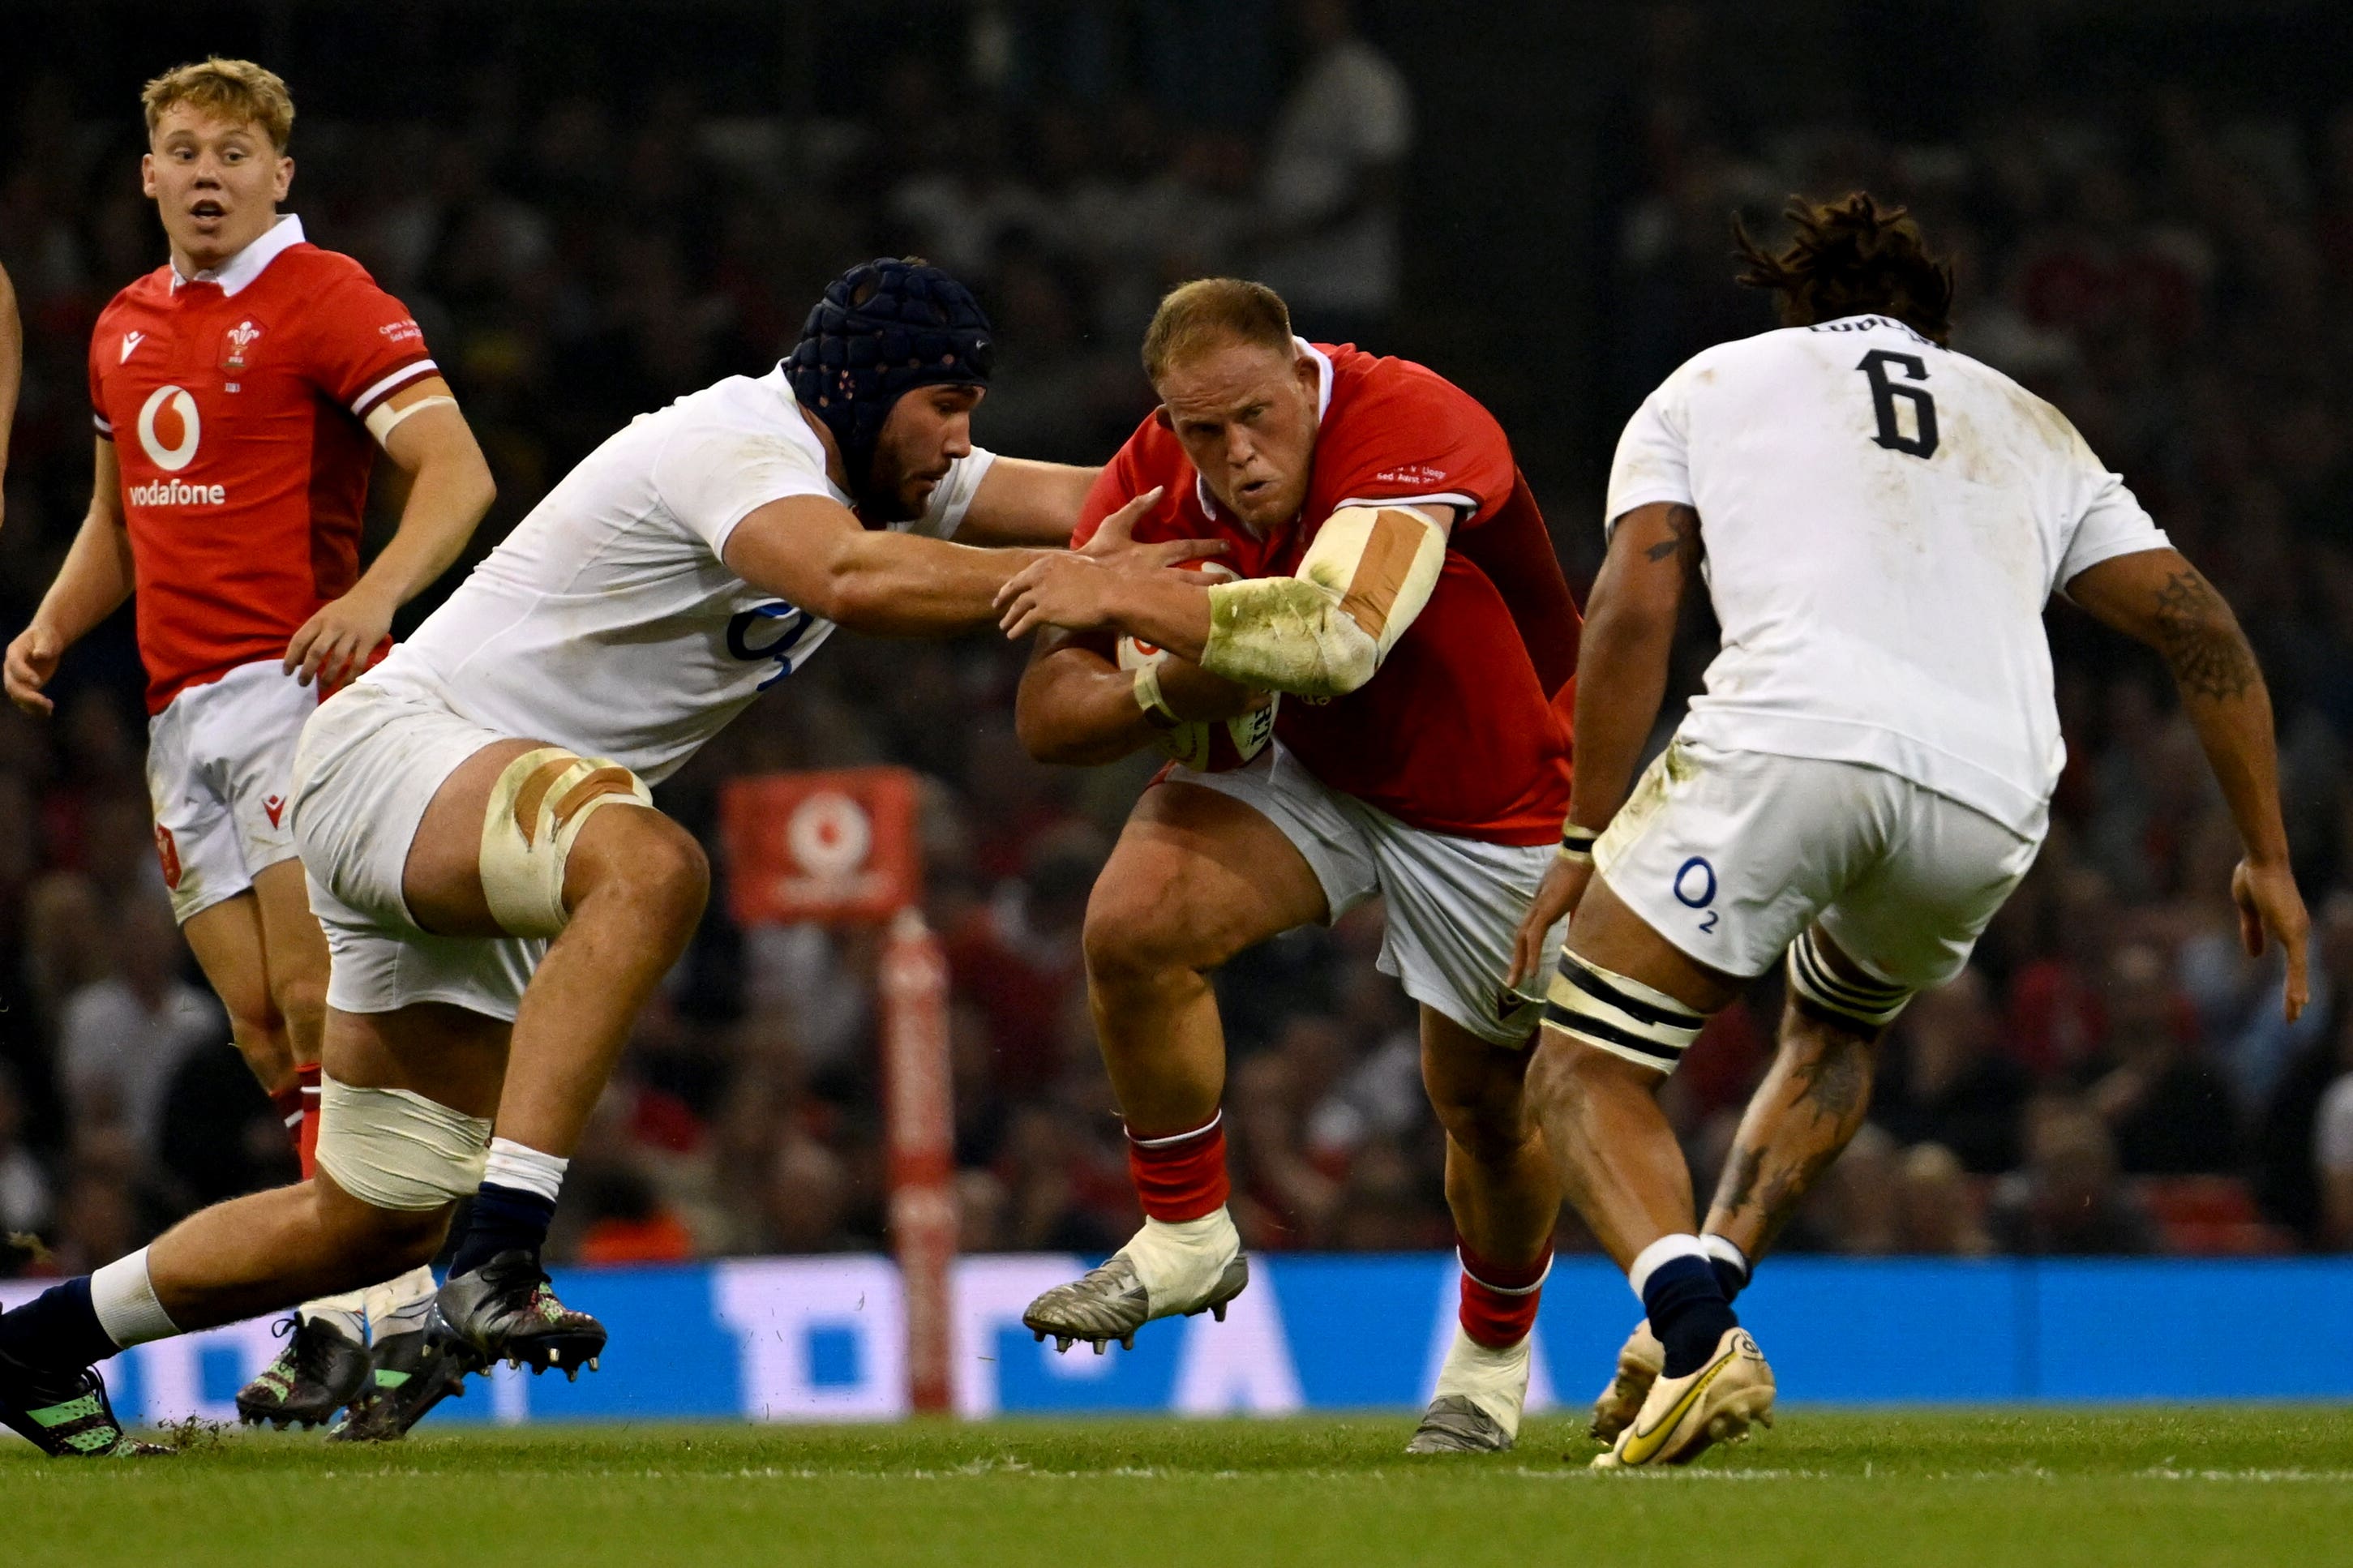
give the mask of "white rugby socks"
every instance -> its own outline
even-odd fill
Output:
[[[96,1269],[90,1279],[91,1304],[100,1326],[118,1347],[124,1349],[176,1335],[180,1331],[164,1311],[153,1289],[148,1269],[148,1249],[144,1247]]]
[[[421,1265],[402,1275],[370,1289],[364,1293],[366,1316],[373,1342],[380,1343],[386,1336],[422,1329],[438,1287],[428,1267]]]
[[[481,1182],[533,1194],[553,1204],[558,1199],[569,1160],[537,1151],[518,1142],[494,1136],[488,1150]]]

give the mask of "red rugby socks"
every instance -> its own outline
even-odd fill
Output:
[[[1542,1287],[1552,1262],[1553,1249],[1548,1241],[1535,1260],[1518,1265],[1501,1265],[1482,1258],[1458,1237],[1458,1253],[1461,1266],[1460,1324],[1470,1339],[1482,1347],[1498,1351],[1518,1344],[1531,1331],[1536,1316]]]
[[[1200,1128],[1164,1137],[1138,1138],[1131,1130],[1128,1134],[1128,1164],[1144,1212],[1149,1218],[1171,1224],[1200,1219],[1225,1205],[1230,1191],[1225,1163],[1226,1147],[1220,1110]]]

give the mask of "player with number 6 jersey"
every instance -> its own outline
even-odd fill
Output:
[[[2275,938],[2287,949],[2289,1018],[2303,1006],[2306,915],[2287,864],[2268,700],[2253,657],[2229,610],[2060,413],[1999,372],[1948,348],[1951,278],[1909,218],[1862,195],[1791,206],[1795,239],[1770,254],[1736,231],[1752,283],[1778,294],[1784,328],[1706,350],[1667,378],[1627,424],[1610,479],[1606,558],[1589,603],[1576,718],[1578,771],[1563,853],[1523,922],[1509,979],[1534,975],[1558,952],[1530,1093],[1566,1189],[1647,1312],[1596,1413],[1603,1468],[1682,1463],[1771,1417],[1775,1380],[1730,1304],[1777,1230],[1863,1120],[1876,1043],[1915,992],[1950,981],[2037,855],[2063,757],[2043,615],[2055,594],[2164,653],[2248,851],[2233,884],[2251,952]],[[1688,1170],[1654,1095],[1709,1016],[1785,961],[1788,998],[1778,1058],[1746,1115],[1704,1231],[1695,1228]],[[1662,700],[1681,601],[1703,582],[1722,628],[1722,647],[1682,727],[1638,780],[1637,763]],[[1565,947],[1546,933],[1573,909]]]

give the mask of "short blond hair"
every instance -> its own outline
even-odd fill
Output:
[[[289,143],[296,111],[285,82],[277,74],[251,61],[211,57],[202,62],[179,65],[146,83],[142,95],[147,129],[152,137],[165,112],[184,104],[211,118],[236,124],[258,123],[268,134],[275,149],[282,154]]]
[[[1182,284],[1163,297],[1145,336],[1142,356],[1145,373],[1155,387],[1168,368],[1208,347],[1234,342],[1268,346],[1288,353],[1293,346],[1293,329],[1287,306],[1275,291],[1262,284],[1235,278],[1207,278]]]

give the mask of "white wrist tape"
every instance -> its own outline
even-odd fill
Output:
[[[1293,576],[1220,584],[1210,588],[1211,628],[1201,664],[1212,673],[1264,689],[1311,696],[1339,696],[1364,685],[1426,605],[1444,567],[1445,534],[1418,511],[1398,508],[1347,507],[1327,519]]]
[[[563,931],[570,918],[563,901],[565,862],[588,817],[606,805],[653,805],[648,786],[628,769],[605,759],[586,759],[561,748],[546,747],[522,753],[502,771],[491,792],[485,814],[479,864],[486,902],[501,927],[517,937],[551,938]]]
[[[1134,700],[1148,720],[1161,728],[1173,726],[1183,722],[1168,705],[1160,685],[1158,661],[1153,661],[1137,667],[1134,671],[1132,689]]]
[[[387,403],[380,404],[365,416],[364,426],[379,446],[385,446],[393,430],[414,415],[438,405],[456,406],[456,400],[449,395],[435,395],[417,399],[396,410]]]

